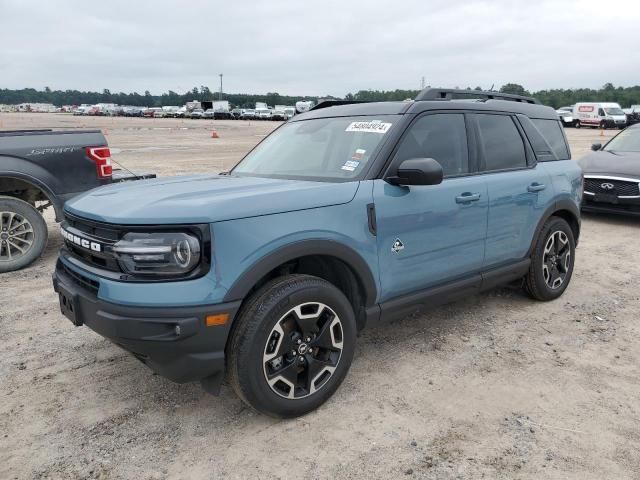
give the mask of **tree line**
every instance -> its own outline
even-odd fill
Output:
[[[18,89],[0,89],[0,104],[41,103],[51,103],[57,106],[104,103],[153,107],[176,105],[182,105],[191,100],[207,101],[220,99],[219,93],[212,91],[206,86],[200,86],[182,94],[170,90],[160,95],[152,95],[148,90],[141,94],[136,92],[130,93],[121,92],[113,93],[108,89],[98,92],[71,90],[52,90],[48,87],[38,90],[32,88]],[[499,91],[505,93],[510,93],[536,97],[544,104],[556,108],[573,104],[580,101],[595,101],[616,102],[625,108],[631,105],[640,104],[640,86],[622,87],[607,83],[599,89],[580,88],[576,89],[552,89],[529,92],[521,84],[509,83],[502,86]],[[244,94],[222,93],[222,99],[229,101],[231,105],[242,108],[253,108],[256,102],[264,102],[270,105],[293,105],[296,101],[305,100],[317,101],[319,96],[296,96],[280,95],[277,91],[264,94]],[[345,95],[344,100],[373,101],[386,101],[414,99],[420,90],[405,90],[397,89],[388,91],[372,90],[363,90]],[[482,90],[479,86],[468,90]]]
[[[184,105],[187,101],[209,101],[221,99],[219,94],[210,90],[207,86],[200,86],[182,94],[170,90],[160,95],[152,95],[148,90],[141,94],[137,92],[129,93],[122,92],[114,93],[107,89],[99,92],[72,90],[51,90],[48,86],[43,90],[37,90],[32,88],[18,89],[0,89],[0,104],[41,103],[50,103],[57,106],[105,103],[112,103],[120,105],[127,105],[152,107]],[[294,105],[296,101],[303,100],[317,101],[318,97],[310,96],[288,96],[270,92],[262,95],[252,94],[236,94],[222,93],[222,100],[228,100],[231,105],[243,108],[253,108],[256,102],[264,102],[270,105]]]

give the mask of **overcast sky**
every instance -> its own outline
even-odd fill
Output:
[[[467,1],[443,0],[387,1],[369,0],[292,0],[244,1],[112,0],[100,1],[74,0],[0,0],[0,88],[37,88],[126,91],[161,93],[170,89],[179,93],[204,84],[216,91],[222,72],[225,91],[236,93],[277,93],[295,95],[342,95],[362,89],[418,89],[423,75],[427,85],[447,87],[498,87],[507,82],[519,83],[533,91],[545,88],[599,87],[607,82],[625,86],[640,84],[640,0],[563,0],[547,1],[521,0]]]

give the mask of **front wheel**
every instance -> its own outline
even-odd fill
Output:
[[[279,418],[289,418],[303,415],[317,408],[333,395],[347,374],[354,354],[356,335],[356,323],[352,307],[343,293],[330,283],[320,278],[304,275],[288,275],[269,282],[248,299],[239,315],[227,348],[229,379],[235,391],[242,400],[257,411]]]
[[[577,129],[581,128],[581,122],[578,120],[576,120],[575,123],[575,128]]]
[[[525,289],[534,299],[545,301],[554,300],[563,294],[571,279],[575,260],[575,239],[572,229],[564,219],[552,216],[543,226],[531,257],[531,264],[528,273],[525,278]]]
[[[38,258],[42,253],[47,243],[48,235],[46,223],[40,213],[30,204],[17,198],[1,196],[0,201],[0,272],[14,271],[26,267]]]

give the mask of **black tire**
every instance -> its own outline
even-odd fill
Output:
[[[604,130],[605,129],[607,128],[606,123],[605,121],[601,121],[599,127],[599,128]]]
[[[581,127],[581,122],[578,120],[576,120],[574,125],[576,129],[582,128]]]
[[[356,323],[352,307],[343,293],[330,283],[322,279],[306,275],[287,275],[270,281],[257,291],[246,301],[237,318],[227,346],[227,369],[230,383],[240,398],[256,411],[278,418],[291,418],[303,415],[317,408],[333,395],[344,379],[350,367],[355,349],[356,333]],[[303,332],[301,338],[296,330],[303,321],[314,323],[314,320],[301,320],[299,315],[292,313],[295,308],[301,309],[316,303],[328,308],[318,307],[316,325],[318,321],[324,321],[321,327],[308,336]],[[277,373],[284,372],[295,380],[296,387],[290,387],[283,375]],[[327,349],[323,349],[321,339],[328,340],[333,344]],[[309,380],[314,384],[311,388],[297,387],[298,382],[309,384]],[[341,349],[339,353],[332,349],[339,343]],[[276,361],[282,368],[271,370]],[[334,370],[328,372],[326,365],[331,365]],[[271,381],[271,385],[266,376],[272,376]],[[285,398],[286,394],[297,398]],[[310,354],[307,348],[314,350]]]
[[[575,239],[572,229],[564,219],[553,216],[546,221],[541,230],[532,254],[529,271],[525,277],[525,289],[533,299],[543,301],[554,300],[563,294],[571,280],[575,262]],[[567,260],[566,254],[570,255]],[[551,246],[552,250],[547,252]]]
[[[0,272],[6,272],[18,270],[27,266],[40,257],[47,243],[48,237],[47,227],[43,217],[33,206],[22,200],[11,197],[0,196]]]

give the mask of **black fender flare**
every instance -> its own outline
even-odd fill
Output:
[[[41,190],[50,201],[55,211],[56,220],[60,220],[63,216],[63,200],[57,195],[56,195],[50,187],[39,179],[23,172],[17,171],[4,171],[0,171],[0,179],[5,178],[17,179],[28,183]]]
[[[580,207],[573,201],[569,199],[560,199],[551,204],[545,211],[537,224],[531,244],[527,253],[527,257],[531,256],[538,240],[539,235],[542,229],[542,227],[549,218],[558,212],[563,211],[568,211],[575,220],[577,225],[577,231],[575,237],[576,246],[577,245],[579,237],[581,221],[580,212]]]
[[[342,243],[332,240],[311,239],[294,242],[273,251],[261,258],[238,277],[227,292],[223,300],[225,302],[244,299],[258,281],[275,268],[287,262],[304,256],[321,255],[335,257],[351,268],[363,287],[366,307],[374,305],[377,298],[377,286],[373,275],[366,261],[356,251]]]

